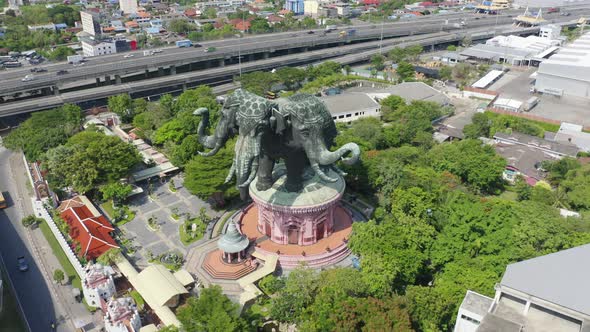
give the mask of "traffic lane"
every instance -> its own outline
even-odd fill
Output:
[[[52,320],[56,322],[59,315],[56,311],[49,287],[28,245],[28,241],[20,222],[23,216],[21,211],[15,203],[18,198],[16,194],[18,191],[14,183],[8,180],[13,178],[9,170],[9,158],[12,153],[0,146],[0,188],[7,197],[9,207],[0,211],[0,253],[7,266],[9,275],[13,284],[27,320],[32,331],[48,331],[49,325]],[[23,272],[18,270],[17,259],[20,255],[25,257],[29,266],[29,271]]]

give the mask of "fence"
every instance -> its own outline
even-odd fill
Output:
[[[76,255],[69,245],[66,239],[57,226],[51,215],[45,206],[43,202],[35,197],[31,197],[32,205],[36,216],[44,219],[47,223],[54,236],[57,240],[60,246],[64,252],[66,256],[74,268],[79,277],[82,278],[84,274],[84,269],[82,265],[78,259]],[[30,167],[26,167],[29,180],[34,190],[34,183]],[[26,158],[23,155],[23,158],[25,165],[28,165]]]

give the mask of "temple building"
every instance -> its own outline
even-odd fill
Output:
[[[230,221],[226,233],[219,239],[217,243],[219,248],[222,252],[223,261],[230,264],[234,262],[240,262],[246,258],[246,250],[249,244],[249,241],[247,237],[239,232],[235,223]]]
[[[106,305],[106,309],[104,318],[105,328],[106,332],[135,332],[140,330],[141,326],[141,320],[135,304],[129,296],[125,298],[111,299]]]
[[[116,292],[115,284],[113,278],[114,270],[109,266],[105,266],[98,264],[88,264],[85,269],[85,274],[82,283],[84,297],[88,305],[92,307],[102,307],[101,302],[106,301],[113,296]]]

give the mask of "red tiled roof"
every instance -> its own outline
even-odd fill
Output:
[[[197,14],[196,9],[192,8],[191,8],[184,10],[184,15],[190,17],[196,16]]]
[[[361,2],[365,5],[377,5],[381,2],[378,0],[364,0]]]
[[[95,259],[110,249],[119,247],[110,234],[115,229],[105,217],[101,215],[97,217],[93,216],[90,210],[84,205],[82,206],[73,206],[63,210],[60,215],[69,226],[69,234],[72,239],[80,244],[81,252],[78,254],[85,257],[89,260]]]
[[[284,19],[284,18],[279,16],[273,15],[269,15],[267,18],[268,22],[274,23],[278,22],[282,22]]]
[[[234,26],[237,30],[244,31],[250,29],[251,23],[247,21],[241,21],[234,25]]]

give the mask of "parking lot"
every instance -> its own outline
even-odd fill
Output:
[[[189,215],[193,217],[197,216],[203,206],[211,218],[219,217],[221,213],[211,209],[208,203],[191,194],[183,187],[172,193],[169,188],[169,183],[162,183],[153,180],[151,189],[147,184],[143,185],[144,193],[131,199],[128,206],[137,213],[135,219],[121,227],[127,238],[133,239],[133,244],[139,248],[133,256],[138,266],[144,266],[148,264],[147,256],[148,250],[155,256],[172,251],[177,251],[185,255],[190,247],[197,245],[200,241],[194,243],[186,248],[179,239],[179,227]],[[156,218],[159,229],[155,232],[148,227],[148,218]],[[173,213],[180,215],[179,220],[175,220],[171,217]],[[175,183],[183,183],[181,178],[175,177]],[[148,195],[151,190],[152,194]]]
[[[538,68],[531,68],[525,72],[515,71],[509,71],[488,89],[500,92],[500,98],[506,98],[513,99],[524,102],[533,96],[539,97],[540,101],[529,113],[535,115],[548,119],[590,126],[590,118],[588,115],[588,109],[590,109],[590,100],[583,98],[568,96],[561,97],[537,93],[532,95],[530,89],[534,83],[534,78],[530,78],[530,75],[535,72]]]

